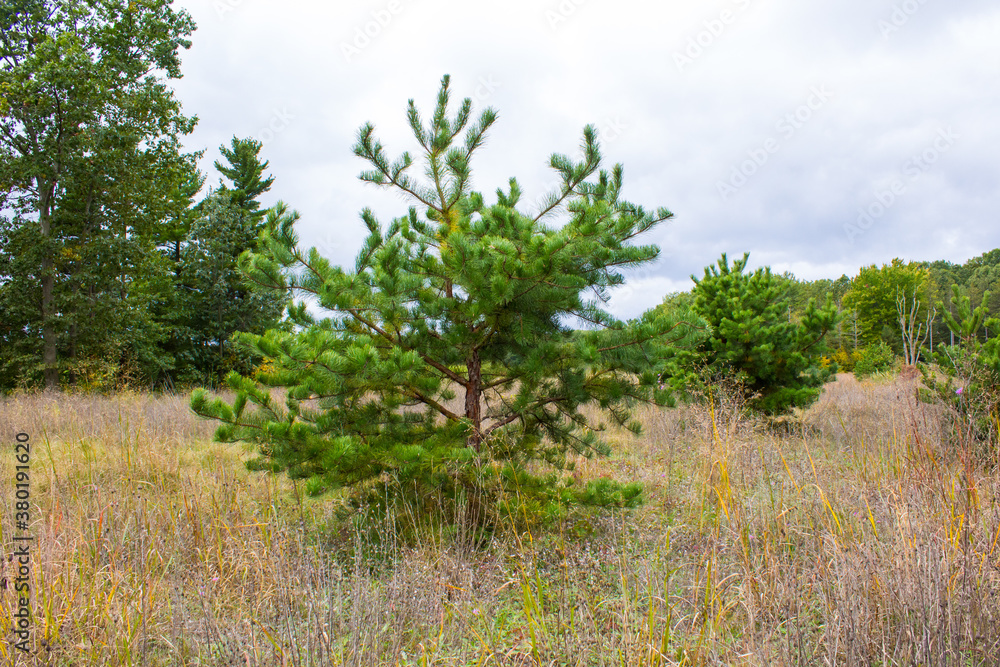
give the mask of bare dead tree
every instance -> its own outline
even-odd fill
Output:
[[[906,292],[897,289],[896,301],[898,320],[900,326],[903,349],[904,362],[908,365],[914,365],[918,360],[921,347],[927,339],[931,330],[936,311],[935,306],[930,306],[927,310],[924,321],[919,320],[920,301],[915,290],[911,297],[907,297]]]

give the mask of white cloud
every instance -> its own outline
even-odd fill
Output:
[[[489,193],[517,175],[530,199],[540,195],[551,178],[545,166],[550,152],[575,153],[584,123],[620,127],[603,148],[608,161],[625,164],[627,198],[648,207],[668,206],[677,218],[649,236],[663,247],[662,260],[639,280],[628,298],[617,297],[612,306],[619,315],[633,315],[660,302],[667,291],[689,288],[690,278],[727,251],[809,279],[855,273],[859,266],[899,257],[959,261],[999,246],[1000,169],[994,148],[1000,139],[1000,89],[991,84],[1000,65],[1000,10],[985,0],[950,3],[926,0],[886,37],[878,26],[902,1],[799,3],[788,0],[715,0],[709,3],[577,0],[513,1],[501,5],[420,0],[370,0],[351,3],[257,0],[224,0],[232,10],[220,15],[213,0],[181,0],[200,26],[176,87],[187,111],[202,119],[188,147],[207,150],[203,168],[210,171],[217,147],[234,135],[253,136],[269,126],[276,110],[287,109],[295,118],[272,137],[263,152],[276,179],[271,200],[283,199],[302,213],[302,242],[329,247],[333,261],[351,264],[362,235],[357,211],[370,205],[386,220],[405,211],[406,202],[355,180],[364,166],[350,151],[358,125],[372,120],[390,155],[415,148],[405,123],[405,101],[412,97],[429,114],[441,75],[451,73],[455,99],[476,94],[484,79],[498,83],[482,102],[500,110],[500,118],[475,167],[476,188]],[[885,186],[902,177],[906,160],[926,149],[939,128],[951,126],[962,137],[907,189],[865,234],[849,242],[843,228]],[[722,201],[716,185],[772,137],[781,144],[734,195]],[[788,137],[777,125],[807,102],[814,86],[826,86],[835,95]],[[680,72],[673,55],[700,37],[702,53]],[[370,39],[350,60],[342,51],[360,32]],[[564,18],[553,25],[548,10]],[[727,10],[732,20],[717,28]]]

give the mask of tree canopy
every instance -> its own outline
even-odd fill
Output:
[[[932,305],[933,296],[928,271],[923,264],[895,259],[890,264],[879,267],[875,265],[863,267],[852,281],[850,288],[843,298],[843,306],[857,312],[857,323],[862,344],[870,344],[882,340],[898,351],[901,346],[900,337],[901,331],[897,309],[897,300],[901,295],[907,299],[917,298],[922,304],[916,316],[921,319],[925,316],[927,307]]]
[[[0,269],[13,271],[0,277],[0,306],[9,328],[0,373],[39,371],[47,387],[57,386],[62,358],[104,357],[126,354],[152,365],[166,363],[154,348],[163,331],[149,318],[149,308],[164,285],[168,268],[156,254],[155,228],[168,215],[170,192],[194,170],[194,157],[180,152],[179,137],[191,131],[195,120],[185,116],[164,80],[180,76],[178,51],[189,46],[194,25],[186,11],[174,11],[169,0],[153,0],[139,3],[120,0],[37,0],[0,3],[0,186],[9,216],[4,223],[5,249]]]

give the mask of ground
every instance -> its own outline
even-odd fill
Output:
[[[0,656],[24,665],[884,665],[1000,665],[1000,474],[952,442],[941,410],[916,400],[917,378],[886,378],[860,383],[843,374],[806,413],[778,430],[747,418],[729,392],[718,391],[704,404],[642,411],[643,436],[615,432],[613,458],[579,463],[579,478],[606,476],[645,484],[646,503],[636,511],[575,512],[548,528],[500,530],[490,543],[473,548],[458,529],[426,529],[415,543],[404,543],[357,514],[343,520],[336,497],[309,498],[286,478],[246,472],[242,447],[211,443],[213,425],[192,416],[184,396],[26,394],[0,402],[0,433],[31,435],[31,523],[26,533],[15,530],[13,454],[0,458],[0,526],[6,551],[16,534],[32,534],[33,657],[20,656],[9,642],[0,644]],[[16,561],[4,559],[0,633],[9,638]]]

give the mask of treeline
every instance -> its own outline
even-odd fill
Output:
[[[45,326],[54,330],[58,385],[100,390],[129,384],[164,388],[179,385],[215,385],[230,369],[249,374],[260,360],[229,342],[236,331],[258,332],[279,326],[287,296],[258,289],[245,281],[236,263],[243,251],[256,249],[258,235],[268,219],[283,216],[284,209],[262,210],[258,199],[274,182],[263,174],[268,164],[259,160],[260,142],[234,138],[230,147],[220,147],[226,162],[214,164],[221,175],[218,185],[196,202],[193,196],[201,190],[206,177],[194,170],[187,172],[178,192],[188,205],[176,207],[174,214],[143,225],[115,225],[92,192],[89,208],[77,209],[75,200],[61,199],[53,208],[53,225],[45,236],[34,221],[16,217],[0,220],[0,388],[40,386],[45,383]],[[51,317],[45,318],[44,283],[39,276],[51,275]]]
[[[201,152],[183,152],[180,139],[191,132],[197,119],[185,115],[166,80],[180,77],[179,49],[189,47],[194,25],[186,11],[174,11],[169,0],[133,3],[116,0],[42,0],[0,5],[0,379],[0,388],[71,385],[106,389],[126,383],[153,386],[215,383],[228,369],[247,371],[255,361],[227,343],[233,331],[262,331],[278,324],[286,300],[257,291],[241,279],[236,260],[244,250],[252,250],[266,219],[258,198],[272,186],[259,141],[234,139],[216,165],[220,182],[199,199],[207,177],[196,168]]]
[[[838,359],[841,365],[859,350],[884,345],[895,355],[907,361],[921,360],[920,349],[910,350],[904,326],[914,338],[918,333],[924,349],[936,349],[939,344],[955,345],[957,341],[944,315],[958,316],[953,298],[953,286],[957,286],[959,295],[968,298],[974,307],[984,305],[986,318],[1000,316],[1000,249],[994,249],[959,265],[945,260],[905,262],[896,258],[888,264],[863,267],[853,278],[846,275],[834,280],[799,281],[789,273],[783,276],[787,281],[791,317],[801,317],[810,298],[822,300],[827,294],[831,295],[841,314],[840,323],[829,333],[828,346],[839,352]],[[984,342],[991,334],[984,326],[975,334]]]
[[[997,282],[1000,278],[1000,250],[994,250],[960,265],[947,262],[905,262],[896,258],[888,264],[862,267],[854,277],[803,281],[788,273],[776,275],[767,266],[750,273],[745,271],[747,256],[731,265],[725,255],[700,278],[695,278],[692,291],[669,294],[653,312],[691,323],[701,334],[698,344],[688,349],[664,349],[655,363],[662,381],[681,394],[725,377],[740,384],[751,408],[777,415],[795,407],[806,407],[818,396],[821,385],[832,377],[833,370],[854,371],[859,377],[890,369],[898,363],[934,362],[951,375],[956,358],[973,355],[979,384],[987,383],[995,365],[1000,373],[1000,357],[993,358],[994,345],[984,345],[1000,328]]]
[[[261,292],[247,282],[237,263],[241,253],[258,251],[259,233],[269,226],[276,229],[296,217],[281,205],[264,212],[259,198],[273,186],[258,141],[234,138],[215,165],[219,183],[202,196],[207,178],[196,166],[203,153],[183,151],[181,139],[192,131],[197,120],[184,114],[167,81],[181,76],[179,50],[189,47],[194,25],[186,11],[172,9],[170,0],[131,3],[120,0],[34,0],[0,7],[0,388],[74,386],[99,390],[127,384],[143,386],[214,385],[232,369],[249,376],[262,359],[229,342],[236,331],[257,334],[280,326],[289,292]],[[712,330],[732,317],[709,298],[710,286],[753,316],[742,329],[757,332],[752,338],[783,352],[744,369],[748,377],[767,378],[770,386],[797,386],[802,376],[815,375],[794,394],[775,399],[768,409],[777,412],[815,397],[818,377],[809,360],[821,349],[843,369],[850,369],[863,351],[878,348],[914,363],[922,349],[953,338],[943,313],[955,314],[950,292],[952,284],[977,307],[984,300],[988,315],[999,314],[1000,248],[962,264],[893,261],[890,265],[863,267],[856,276],[808,282],[767,273],[743,275],[744,260],[731,271],[725,258],[698,292],[669,296],[664,307],[692,310]],[[763,352],[716,339],[697,358],[698,363],[720,366],[741,359],[764,359]],[[805,354],[803,363],[787,364],[791,354]],[[827,317],[827,294],[839,317]]]
[[[888,264],[862,267],[854,277],[844,275],[836,279],[800,280],[790,273],[770,276],[772,281],[781,288],[774,292],[772,308],[784,312],[789,322],[801,322],[807,313],[810,301],[822,305],[829,296],[840,317],[826,335],[825,348],[839,358],[842,369],[846,358],[866,348],[884,345],[894,356],[905,357],[909,343],[904,336],[904,327],[911,328],[914,338],[918,333],[924,349],[936,349],[939,344],[954,345],[958,342],[946,319],[946,313],[954,318],[959,316],[953,298],[953,286],[957,286],[959,297],[968,298],[973,308],[983,306],[985,320],[1000,316],[1000,249],[995,249],[960,264],[940,260],[931,262],[894,259]],[[661,309],[685,309],[694,303],[695,291],[667,295]],[[982,326],[975,334],[984,343],[991,333]]]

